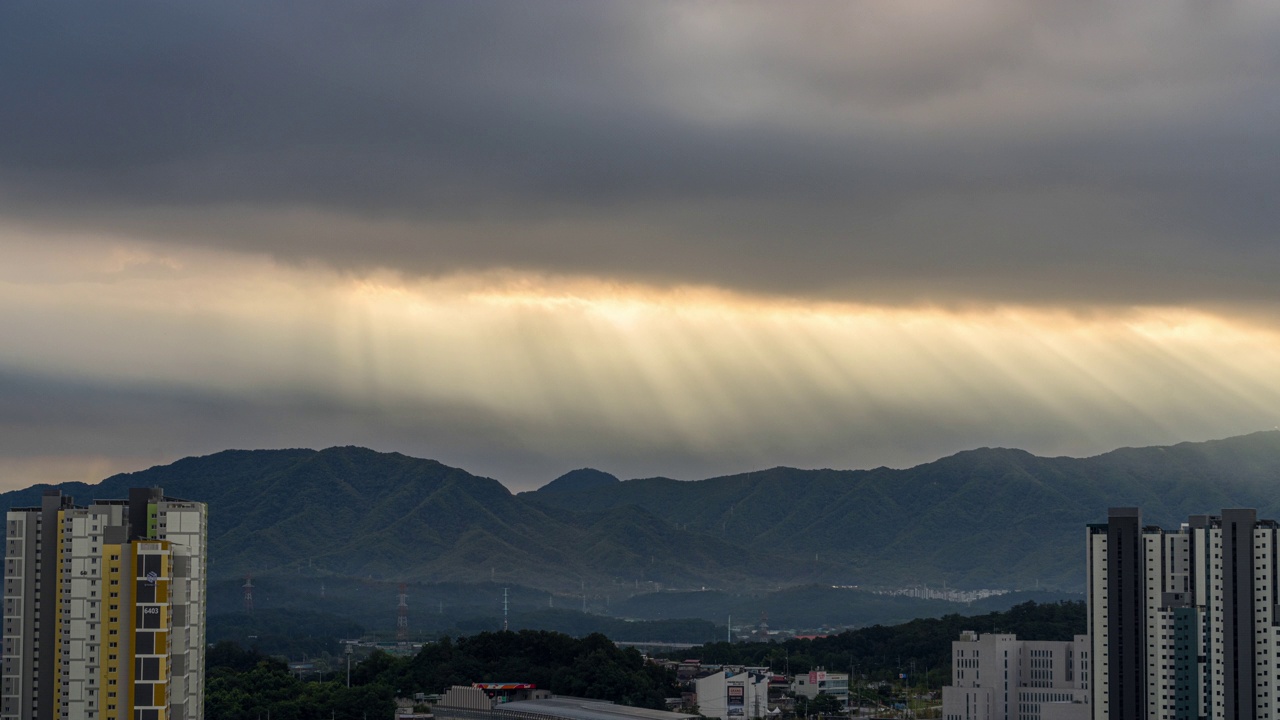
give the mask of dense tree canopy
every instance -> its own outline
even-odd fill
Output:
[[[255,720],[260,717],[270,717],[274,720],[306,720],[331,717],[362,720],[366,714],[381,718],[391,717],[395,707],[392,689],[380,684],[354,685],[349,688],[338,682],[304,682],[290,673],[285,663],[262,655],[255,650],[245,650],[233,642],[223,641],[209,650],[206,660],[206,717],[210,720]]]
[[[556,694],[606,699],[637,706],[661,708],[665,697],[678,693],[672,675],[658,666],[645,663],[640,653],[633,648],[620,649],[602,635],[595,633],[579,640],[556,632],[527,631],[484,633],[454,641],[448,638],[426,646],[412,658],[373,657],[359,666],[357,674],[362,682],[378,682],[429,693],[442,692],[452,685],[486,681],[510,681],[531,682]]]
[[[1005,611],[976,616],[950,615],[935,619],[921,619],[890,627],[878,625],[815,639],[791,640],[780,643],[714,643],[679,652],[682,657],[698,657],[705,663],[768,666],[779,672],[805,672],[820,666],[833,671],[850,671],[871,680],[892,680],[914,668],[922,683],[928,671],[928,684],[936,687],[949,680],[951,643],[964,631],[1011,633],[1028,640],[1067,640],[1086,632],[1086,606],[1083,602],[1042,603],[1027,602]]]
[[[394,696],[407,697],[417,693],[440,693],[452,686],[487,681],[528,681],[557,694],[610,700],[640,707],[662,708],[666,697],[679,694],[672,672],[645,661],[634,648],[621,649],[599,633],[580,639],[557,633],[537,631],[487,633],[429,644],[413,657],[397,657],[378,650],[351,669],[351,689],[338,682],[302,682],[290,674],[285,664],[229,642],[220,643],[209,651],[207,665],[206,715],[212,720],[250,720],[270,712],[270,717],[291,720],[314,718],[337,718],[390,717]]]
[[[206,716],[211,720],[253,720],[268,713],[273,720],[305,720],[316,718],[390,717],[396,696],[408,697],[416,693],[441,693],[453,685],[480,682],[531,682],[556,694],[605,699],[640,707],[663,708],[665,698],[680,694],[672,672],[645,661],[634,648],[620,648],[598,633],[579,639],[555,632],[525,630],[517,632],[490,632],[428,644],[413,656],[398,657],[377,650],[352,668],[350,689],[342,682],[305,682],[290,674],[285,663],[227,641],[210,649],[207,660]],[[810,640],[790,640],[783,643],[713,643],[679,653],[683,657],[699,657],[706,663],[772,666],[776,671],[805,672],[817,667],[853,672],[870,680],[896,680],[901,672],[909,672],[912,683],[937,687],[949,678],[950,644],[963,631],[1016,633],[1022,639],[1067,640],[1086,631],[1084,603],[1021,604],[1006,612],[977,616],[917,620],[892,627],[876,626]]]

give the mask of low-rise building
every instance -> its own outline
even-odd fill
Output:
[[[680,662],[676,668],[677,680],[683,682],[690,681],[702,675],[702,665],[700,660],[696,659],[687,659]]]
[[[491,697],[490,690],[475,686],[454,686],[446,692],[440,702],[432,707],[435,720],[698,720],[696,715],[618,705],[608,701],[552,695],[543,691],[529,693],[530,699],[512,699],[500,702],[501,695]],[[528,690],[537,690],[529,686]]]
[[[744,720],[750,718],[764,718],[769,712],[769,684],[773,674],[757,669],[746,669],[738,671],[726,669],[716,673],[696,680],[697,703],[700,714],[705,717],[723,720]]]
[[[829,672],[822,668],[818,668],[806,674],[797,674],[792,683],[792,690],[795,695],[802,696],[812,700],[819,695],[830,695],[836,697],[843,707],[847,707],[849,695],[849,674]]]

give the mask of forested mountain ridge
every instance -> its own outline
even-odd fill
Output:
[[[161,486],[170,495],[206,502],[210,505],[210,572],[213,579],[286,573],[413,582],[507,582],[569,594],[593,584],[600,594],[703,586],[745,591],[811,582],[861,585],[923,583],[964,587],[1083,588],[1083,525],[1104,520],[1108,506],[1140,505],[1146,522],[1174,526],[1191,513],[1215,512],[1224,507],[1257,507],[1264,517],[1280,517],[1280,432],[1265,432],[1218,441],[1119,450],[1091,458],[1042,458],[1020,450],[978,448],[909,469],[844,471],[779,468],[695,482],[656,478],[620,481],[600,471],[580,470],[537,491],[514,495],[499,482],[433,461],[351,447],[308,450],[226,451],[106,479],[97,485],[67,484],[59,487],[79,501],[124,496],[130,486]],[[42,485],[0,496],[5,507],[38,504]]]
[[[769,558],[764,568],[733,545],[697,532],[673,527],[635,508],[573,513],[546,508],[514,496],[501,483],[432,461],[352,447],[321,450],[231,450],[108,478],[98,485],[68,484],[59,488],[84,504],[96,498],[123,497],[132,486],[160,486],[169,495],[209,503],[210,574],[213,579],[301,572],[392,581],[473,582],[497,577],[516,584],[566,591],[589,581],[620,578],[637,587],[714,582],[746,585],[813,580],[814,567],[787,564],[782,557]],[[38,505],[44,485],[0,496],[4,507]]]
[[[520,495],[545,506],[587,511],[634,507],[756,551],[783,551],[794,557],[819,556],[849,570],[850,582],[946,582],[969,586],[1029,587],[1036,584],[1073,590],[1083,588],[1082,534],[1085,523],[1105,521],[1108,506],[1139,505],[1147,522],[1174,527],[1191,513],[1213,513],[1225,507],[1257,507],[1267,518],[1280,514],[1280,432],[1270,431],[1220,440],[1163,447],[1125,448],[1091,458],[1042,458],[1020,450],[981,448],[904,470],[884,468],[861,471],[774,469],[692,482],[653,478],[603,484],[577,492],[545,493],[541,490]]]

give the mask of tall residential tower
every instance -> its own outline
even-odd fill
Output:
[[[40,507],[14,508],[7,515],[4,603],[4,658],[0,684],[0,720],[197,720],[203,717],[203,675],[205,636],[206,505],[163,496],[160,488],[131,489],[127,500],[98,500],[85,508],[55,490],[46,492]]]
[[[1280,681],[1280,627],[1277,623],[1280,575],[1280,523],[1257,519],[1254,509],[1227,509],[1219,515],[1194,515],[1176,531],[1142,525],[1138,508],[1112,508],[1107,523],[1088,526],[1089,633],[1092,645],[1092,703],[1095,720],[1280,720],[1277,692]]]

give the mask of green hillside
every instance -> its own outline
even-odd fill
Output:
[[[914,585],[1080,591],[1083,586],[1083,525],[1104,519],[1109,505],[1139,505],[1147,521],[1172,526],[1192,513],[1214,512],[1223,507],[1257,507],[1265,518],[1280,515],[1280,432],[1266,432],[1212,442],[1120,450],[1091,458],[1041,458],[1019,450],[976,449],[913,468],[858,471],[775,469],[690,482],[658,478],[621,481],[599,471],[579,470],[539,491],[514,495],[499,482],[427,460],[351,447],[310,450],[228,451],[109,478],[97,485],[69,484],[61,487],[80,501],[124,495],[130,486],[161,486],[171,495],[204,501],[210,506],[210,576],[224,612],[234,610],[239,579],[252,573],[260,594],[310,598],[303,607],[332,613],[338,610],[310,596],[326,580],[331,592],[357,602],[364,587],[378,587],[378,597],[391,598],[396,583],[524,588],[538,595],[527,610],[550,604],[618,615],[629,597],[662,591],[712,589],[741,597],[800,585]],[[0,501],[8,506],[37,504],[43,486],[4,494]]]
[[[170,495],[209,503],[210,574],[213,580],[286,574],[359,578],[390,582],[502,582],[567,592],[589,589],[595,595],[612,586],[649,589],[672,584],[788,582],[811,580],[823,565],[786,563],[783,557],[753,558],[731,543],[690,530],[681,530],[642,510],[622,509],[578,513],[545,508],[512,495],[501,483],[432,461],[350,447],[322,450],[228,451],[110,478],[95,486],[64,486],[80,502],[125,495],[131,486],[160,486]],[[6,506],[38,504],[42,486],[0,496]]]
[[[1280,433],[1274,431],[1210,442],[1114,451],[1094,458],[1041,458],[1019,450],[983,448],[904,470],[837,471],[782,468],[688,483],[657,477],[601,485],[576,492],[528,492],[520,496],[550,509],[601,511],[636,507],[687,528],[760,552],[781,552],[796,558],[836,563],[851,583],[923,583],[971,587],[1052,588],[1078,592],[1083,586],[1082,533],[1085,523],[1103,521],[1109,506],[1138,505],[1148,522],[1174,527],[1192,513],[1215,512],[1224,507],[1257,507],[1264,516],[1275,517],[1280,508]]]

